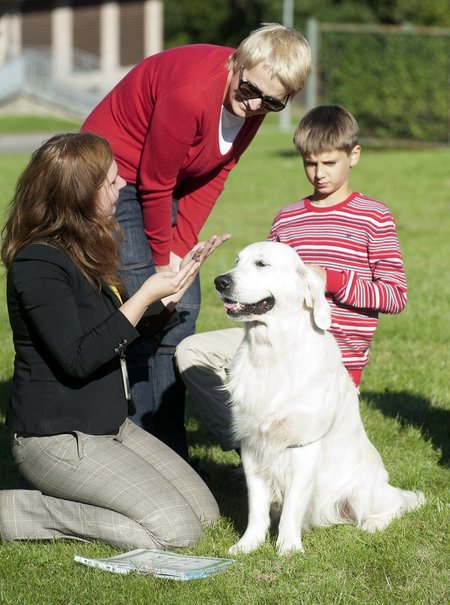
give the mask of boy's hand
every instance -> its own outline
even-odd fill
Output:
[[[307,266],[318,274],[324,282],[326,285],[327,277],[326,270],[320,266],[312,263],[311,264],[307,263]]]

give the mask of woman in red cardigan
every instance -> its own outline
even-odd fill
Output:
[[[309,46],[303,36],[296,31],[278,24],[267,24],[252,33],[236,49],[206,44],[190,45],[167,50],[144,60],[128,73],[88,116],[81,129],[104,136],[112,147],[120,173],[128,183],[121,191],[116,215],[124,235],[121,277],[130,296],[151,273],[178,268],[181,259],[197,240],[199,233],[223,188],[227,177],[255,135],[267,113],[282,110],[291,96],[302,89],[310,70],[311,59]],[[133,397],[137,409],[136,422],[187,458],[187,447],[184,423],[184,387],[174,371],[173,356],[176,345],[185,337],[193,333],[200,306],[200,283],[197,279],[178,305],[180,323],[163,331],[157,337],[135,344],[129,351],[130,378]]]

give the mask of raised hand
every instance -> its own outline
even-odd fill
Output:
[[[201,266],[207,257],[223,243],[228,240],[231,236],[230,234],[224,234],[220,236],[212,235],[207,241],[198,242],[182,260],[172,252],[171,256],[171,267],[179,266],[182,272],[190,263],[194,263],[193,270],[189,275],[182,288],[177,292],[170,296],[165,297],[162,301],[166,306],[176,304],[187,290],[192,284]]]
[[[198,261],[201,265],[207,257],[226,241],[230,239],[231,235],[227,233],[219,236],[213,234],[207,241],[203,241],[196,244],[192,250],[181,260],[180,267],[183,267],[185,263],[192,259]]]

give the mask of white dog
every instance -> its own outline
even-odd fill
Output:
[[[282,243],[264,242],[250,245],[239,254],[236,268],[215,278],[215,285],[229,316],[237,321],[245,322],[245,336],[231,364],[229,383],[235,434],[241,445],[242,460],[248,488],[249,508],[248,526],[242,537],[229,552],[250,552],[264,542],[270,526],[270,508],[277,504],[281,512],[278,529],[277,548],[279,552],[302,551],[301,528],[353,522],[360,528],[371,532],[384,529],[394,517],[421,504],[425,499],[421,492],[406,491],[389,485],[388,476],[379,454],[368,438],[361,422],[357,390],[343,365],[340,352],[333,336],[326,331],[331,322],[330,309],[324,295],[324,283],[314,270],[305,266],[292,248]]]

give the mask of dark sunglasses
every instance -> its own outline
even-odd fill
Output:
[[[238,90],[243,100],[252,99],[261,99],[261,107],[268,111],[275,112],[279,112],[285,108],[290,95],[287,96],[283,101],[269,96],[263,95],[259,89],[250,82],[243,80],[243,67],[240,68]]]

